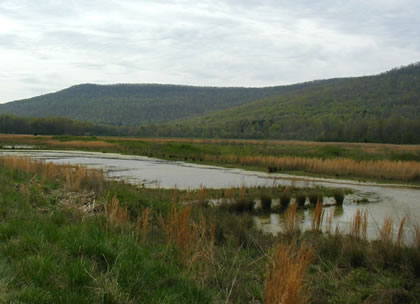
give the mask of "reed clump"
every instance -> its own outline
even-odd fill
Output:
[[[403,244],[404,240],[405,228],[406,222],[408,217],[406,216],[404,216],[401,220],[399,226],[396,243],[398,245],[396,246],[401,246]]]
[[[0,157],[0,164],[16,171],[16,170],[37,176],[44,184],[46,180],[55,181],[64,181],[69,191],[79,191],[83,189],[88,190],[92,190],[99,194],[103,193],[105,181],[104,175],[102,170],[92,169],[88,169],[82,166],[60,165],[53,164],[24,157],[8,156]]]
[[[263,212],[270,212],[271,210],[272,203],[272,199],[269,195],[265,194],[262,194],[260,197],[261,204],[261,208]]]
[[[345,198],[344,191],[340,190],[335,190],[333,194],[334,199],[337,205],[343,205],[344,199]]]
[[[280,195],[280,211],[284,211],[289,207],[291,200],[291,196],[289,192],[290,191],[283,191]]]
[[[208,195],[206,187],[200,186],[200,189],[198,191],[198,203],[202,206],[207,206],[208,204],[208,203],[207,199]]]
[[[367,238],[367,232],[368,214],[367,210],[361,211],[363,210],[357,209],[355,214],[351,223],[351,233],[350,233],[353,238],[358,239],[366,240]]]
[[[312,230],[315,231],[321,231],[323,215],[324,214],[323,210],[323,206],[322,202],[318,201],[315,208],[313,212],[312,219],[312,224],[311,222]]]
[[[380,230],[380,239],[384,245],[391,245],[393,241],[393,219],[390,217],[385,217],[385,218]]]
[[[305,292],[304,282],[308,268],[312,260],[313,254],[313,250],[303,244],[299,249],[296,244],[283,244],[276,247],[273,254],[272,259],[267,268],[267,272],[264,291],[264,303],[269,304],[300,304],[307,303],[308,299],[308,293]]]
[[[105,205],[105,212],[107,215],[109,219],[112,224],[127,224],[129,221],[129,216],[128,209],[125,207],[120,206],[120,202],[117,197],[113,197],[109,203]]]
[[[299,208],[303,208],[305,206],[306,198],[306,194],[304,193],[298,193],[296,196],[296,202]]]
[[[292,234],[297,231],[299,231],[299,223],[297,217],[297,206],[296,202],[288,207],[284,215],[285,228],[285,232],[288,234]]]
[[[152,221],[152,209],[150,208],[145,208],[137,218],[136,223],[136,234],[137,238],[141,237],[142,240],[146,239],[149,232]]]
[[[319,202],[323,202],[323,198],[322,194],[321,194],[316,191],[311,191],[308,195],[308,197],[309,201],[312,206],[317,206],[315,205]]]
[[[162,229],[166,237],[168,244],[174,245],[178,248],[183,260],[188,266],[190,268],[204,256],[208,259],[212,258],[214,254],[215,232],[214,225],[208,225],[206,220],[202,215],[199,221],[193,222],[191,218],[192,207],[190,206],[178,208],[174,205],[171,209],[166,217],[160,216],[159,221]]]

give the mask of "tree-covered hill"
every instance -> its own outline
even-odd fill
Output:
[[[299,90],[304,87],[311,87],[320,85],[322,81],[294,85],[263,88],[228,88],[149,84],[128,84],[106,85],[84,84],[71,87],[58,92],[27,99],[7,103],[0,106],[0,114],[8,114],[33,117],[64,117],[81,121],[87,121],[101,124],[118,125],[136,125],[163,122],[184,118],[189,118],[244,104],[264,97],[275,96],[289,92]]]
[[[244,138],[289,139],[343,141],[356,141],[406,143],[420,143],[420,64],[419,63],[371,76],[322,80],[286,86],[259,88],[230,88],[148,84],[97,85],[89,84],[79,85],[54,93],[0,105],[0,114],[16,115],[28,117],[63,117],[103,125],[130,126],[130,128],[118,128],[118,133],[129,131],[130,135],[155,136]]]
[[[143,127],[141,133],[150,135],[243,138],[309,139],[314,140],[389,142],[398,143],[420,143],[420,63],[407,66],[374,76],[337,79],[324,82],[317,86],[306,87],[274,97],[266,98],[243,105],[189,120],[184,120],[173,123],[151,128]]]

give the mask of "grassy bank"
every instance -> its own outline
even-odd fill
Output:
[[[322,204],[318,204],[314,212],[312,231],[301,232],[296,217],[296,204],[289,207],[285,213],[287,230],[278,236],[264,235],[254,229],[252,218],[246,213],[233,213],[223,208],[210,207],[204,202],[221,196],[238,198],[257,195],[255,191],[264,191],[266,195],[271,195],[279,189],[228,189],[220,191],[202,189],[193,192],[157,189],[140,189],[123,183],[105,182],[101,171],[87,170],[82,167],[57,166],[24,159],[1,157],[0,162],[0,272],[0,302],[45,303],[287,303],[417,303],[420,299],[420,228],[406,220],[400,222],[397,237],[393,238],[392,223],[385,221],[378,240],[373,242],[366,241],[366,227],[363,213],[355,214],[351,235],[343,235],[338,231],[320,232],[322,217]],[[185,204],[181,202],[198,200],[203,203]]]
[[[141,155],[165,159],[219,165],[229,167],[238,167],[262,171],[321,176],[391,182],[400,182],[416,184],[420,184],[420,146],[408,145],[373,144],[351,143],[329,143],[284,141],[224,140],[176,139],[169,139],[97,137],[53,136],[0,135],[0,146],[28,144],[44,149],[71,149],[91,151],[112,152],[133,155]]]

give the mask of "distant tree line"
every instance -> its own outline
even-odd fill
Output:
[[[20,117],[9,115],[0,115],[0,133],[19,134],[51,135],[119,135],[128,134],[128,129],[97,125],[90,123],[76,121],[64,118],[32,118]]]
[[[356,119],[346,120],[334,119],[292,120],[279,123],[274,120],[246,120],[227,122],[223,125],[211,126],[204,125],[200,126],[184,124],[151,124],[146,126],[132,127],[119,127],[98,125],[90,123],[76,121],[64,118],[30,118],[7,115],[0,115],[0,133],[19,134],[62,135],[87,135],[112,136],[175,137],[218,138],[269,139],[312,140],[324,141],[359,142],[406,144],[420,144],[420,121],[401,117],[394,117],[379,119]]]
[[[136,131],[136,135],[143,136],[170,137],[227,138],[260,139],[308,140],[325,141],[356,142],[388,143],[401,144],[420,144],[420,121],[401,117],[391,117],[380,119],[362,119],[340,120],[336,119],[320,120],[315,119],[311,120],[306,119],[285,121],[278,123],[272,120],[244,120],[227,122],[223,125],[209,126],[204,125],[199,127],[182,124],[166,124],[143,126],[139,127]]]

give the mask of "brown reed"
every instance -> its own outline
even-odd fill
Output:
[[[307,271],[313,256],[313,250],[303,244],[298,250],[296,244],[285,244],[283,245],[279,245],[275,248],[272,260],[268,265],[264,292],[264,303],[269,304],[300,304],[307,303],[308,297],[304,291],[304,282]]]
[[[205,205],[207,202],[207,197],[208,195],[206,187],[202,186],[200,186],[200,188],[198,192],[198,203],[202,205]]]
[[[249,166],[258,166],[268,168],[275,168],[279,171],[297,170],[312,173],[335,175],[337,173],[346,176],[357,176],[373,178],[412,181],[419,179],[420,175],[420,163],[415,161],[392,161],[388,160],[360,161],[345,158],[327,159],[315,158],[293,157],[257,156],[245,156],[239,157],[231,155],[217,156],[217,160],[210,156],[204,158],[209,161],[218,161],[236,163]]]
[[[321,230],[323,215],[324,214],[323,209],[323,203],[320,201],[318,201],[315,208],[313,212],[312,221],[312,230],[315,231],[319,231]]]
[[[393,221],[391,217],[385,217],[383,224],[380,231],[380,240],[385,244],[392,244],[393,238]]]
[[[140,216],[137,217],[136,224],[136,235],[138,239],[139,235],[143,240],[147,237],[152,219],[152,209],[150,208],[145,208],[142,212]]]
[[[113,147],[115,144],[107,142],[101,141],[83,141],[79,140],[71,141],[62,141],[52,140],[48,140],[44,142],[52,147],[69,148],[106,148]]]
[[[297,203],[293,203],[295,204],[290,205],[287,209],[284,216],[285,228],[286,233],[292,233],[299,230],[299,222],[298,222],[296,214],[297,214]]]
[[[351,236],[357,239],[361,239],[366,240],[367,238],[367,232],[368,214],[367,210],[362,211],[359,209],[357,209],[355,214],[351,223],[351,233],[350,231]]]
[[[66,187],[71,191],[79,191],[83,189],[93,190],[98,194],[102,193],[105,181],[104,175],[102,170],[92,169],[88,169],[82,166],[58,165],[37,160],[25,157],[7,156],[2,156],[0,159],[0,165],[3,165],[11,169],[24,172],[38,176],[41,182],[39,187],[44,188],[47,179],[54,181],[57,180],[65,181]]]
[[[129,219],[128,209],[126,207],[122,207],[120,206],[120,202],[117,197],[113,197],[109,203],[105,205],[105,212],[109,219],[112,224],[124,224],[128,223]]]
[[[214,256],[215,231],[214,226],[208,225],[203,215],[198,222],[191,222],[191,215],[192,207],[190,206],[179,208],[179,209],[174,205],[167,216],[159,218],[160,225],[166,236],[167,240],[170,245],[175,245],[179,250],[184,263],[190,268],[194,266],[198,261],[205,259],[212,259]]]
[[[405,224],[407,220],[407,216],[404,216],[401,220],[399,226],[397,238],[396,244],[399,246],[401,246],[404,240],[404,232]]]

